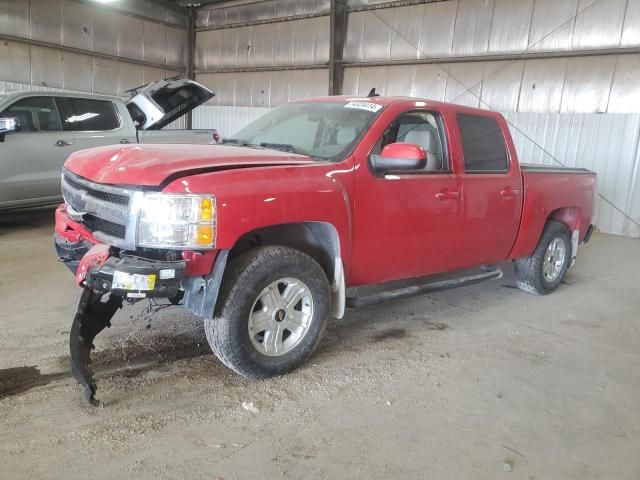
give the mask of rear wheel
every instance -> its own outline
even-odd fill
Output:
[[[518,288],[526,292],[538,295],[545,295],[551,293],[558,288],[563,279],[571,259],[571,236],[568,228],[561,222],[550,220],[547,224],[540,241],[532,256],[515,260],[515,274]]]
[[[205,329],[208,341],[214,353],[227,366],[243,376],[251,378],[265,378],[284,374],[296,368],[309,358],[319,343],[324,329],[329,308],[329,285],[325,273],[316,261],[304,253],[287,247],[270,246],[251,249],[232,261],[226,272],[213,320],[205,320]]]

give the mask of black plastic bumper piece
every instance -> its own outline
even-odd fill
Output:
[[[80,297],[70,332],[70,367],[72,375],[82,387],[85,399],[94,406],[99,406],[100,402],[95,398],[96,384],[93,372],[90,367],[90,352],[94,348],[93,339],[104,329],[110,326],[111,319],[115,313],[122,305],[123,299],[119,297],[110,296],[106,302],[102,302],[103,295],[96,293],[85,287]]]

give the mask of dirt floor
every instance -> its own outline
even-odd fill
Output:
[[[398,479],[639,479],[640,471],[640,241],[596,234],[559,290],[549,297],[536,297],[514,290],[511,265],[505,265],[505,279],[350,312],[343,321],[332,322],[322,346],[308,364],[293,374],[272,381],[246,381],[227,370],[209,351],[200,322],[178,307],[161,309],[149,323],[142,304],[120,311],[112,328],[98,338],[95,359],[103,408],[88,407],[68,372],[68,334],[78,290],[70,273],[56,261],[51,239],[51,212],[27,217],[9,216],[0,221],[0,477],[6,479],[267,479],[278,478],[311,479],[393,478]]]

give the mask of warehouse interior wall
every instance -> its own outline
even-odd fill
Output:
[[[147,1],[118,1],[116,7],[74,0],[0,0],[0,90],[12,90],[49,89],[115,95],[123,95],[126,90],[156,80],[184,73],[186,66],[187,17]]]

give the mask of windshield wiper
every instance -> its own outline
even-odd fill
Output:
[[[261,142],[263,143],[259,143],[260,147],[277,150],[283,151],[291,153],[297,153],[295,148],[292,144],[277,143]]]

